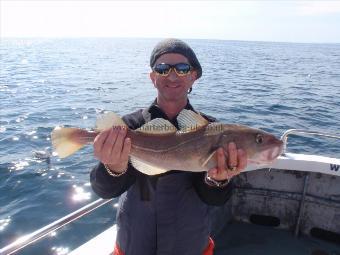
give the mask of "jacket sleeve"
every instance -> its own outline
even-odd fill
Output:
[[[93,191],[100,197],[106,199],[120,196],[123,193],[136,181],[136,169],[129,163],[126,173],[120,176],[116,177],[109,175],[102,163],[100,163],[92,169],[90,176],[90,180]]]
[[[193,173],[193,185],[198,195],[203,202],[209,205],[217,206],[221,206],[223,205],[230,199],[232,192],[233,185],[232,182],[228,183],[229,184],[222,188],[218,187],[213,187],[206,184],[204,180],[205,178],[205,172],[200,172],[202,173]]]

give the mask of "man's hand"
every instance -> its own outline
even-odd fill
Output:
[[[217,181],[221,181],[228,180],[237,175],[241,173],[241,171],[245,169],[247,165],[247,155],[245,151],[241,149],[237,149],[234,142],[229,143],[226,151],[222,148],[217,149],[217,167],[213,168],[208,171],[208,176]]]
[[[128,159],[131,147],[131,142],[130,138],[126,138],[127,128],[112,128],[102,132],[95,138],[94,143],[94,154],[96,158],[97,158],[111,170],[116,173],[121,173],[127,169]]]

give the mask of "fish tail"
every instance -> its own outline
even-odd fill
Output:
[[[96,128],[96,132],[75,128],[57,127],[52,131],[51,135],[51,139],[54,151],[60,158],[64,158],[71,155],[80,149],[85,145],[92,142],[99,132],[115,127],[116,128],[127,128],[127,126],[123,120],[119,116],[112,112],[107,112],[101,116],[97,119]]]
[[[51,134],[51,139],[54,150],[60,158],[64,158],[69,156],[74,153],[80,149],[85,145],[93,141],[95,137],[98,133],[94,132],[91,132],[77,128],[56,127]]]

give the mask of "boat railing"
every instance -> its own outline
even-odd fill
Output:
[[[18,251],[30,244],[40,239],[62,227],[87,214],[99,207],[111,201],[113,199],[99,199],[69,214],[59,219],[54,222],[39,229],[31,233],[21,237],[10,244],[1,249],[0,250],[0,255],[8,255]]]
[[[301,134],[313,135],[325,137],[332,138],[340,139],[340,135],[329,134],[316,131],[312,131],[300,129],[288,129],[290,130],[285,131],[281,137],[282,142],[283,140],[284,145],[282,154],[284,155],[286,152],[287,148],[288,136],[292,134],[296,135]]]

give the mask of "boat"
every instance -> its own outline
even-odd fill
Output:
[[[211,207],[212,235],[216,245],[214,254],[218,255],[227,254],[239,255],[250,254],[261,254],[340,255],[340,158],[335,158],[317,155],[310,155],[287,152],[288,135],[313,135],[340,139],[340,136],[296,129],[285,131],[281,138],[284,143],[284,153],[271,165],[261,169],[257,166],[248,166],[242,174],[234,178],[234,187],[230,200],[222,207]],[[108,203],[112,203],[112,199],[99,199],[40,229],[18,239],[0,250],[0,255],[17,254],[18,251],[73,221]],[[86,254],[107,255],[112,252],[117,229],[116,224],[69,253],[71,255],[82,255]]]

